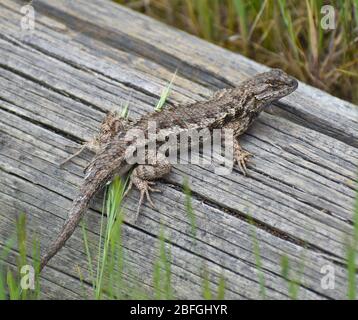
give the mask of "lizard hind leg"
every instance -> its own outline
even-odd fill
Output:
[[[233,143],[233,149],[234,163],[238,165],[240,170],[243,174],[245,176],[247,176],[247,168],[246,166],[253,154],[250,153],[242,149],[242,148],[238,140],[238,137],[244,132],[245,132],[248,127],[249,123],[241,120],[243,119],[239,119],[237,120],[229,123],[225,125],[224,129],[232,129],[233,131],[234,138]]]
[[[84,142],[82,146],[72,155],[67,158],[59,164],[61,167],[72,159],[80,154],[86,149],[87,149],[97,154],[101,149],[104,146],[113,139],[113,137],[126,130],[126,129],[131,123],[130,119],[123,118],[116,112],[112,111],[108,111],[100,126],[99,133],[89,141]]]
[[[99,148],[99,144],[97,138],[94,138],[82,144],[82,146],[78,148],[78,151],[71,155],[61,162],[60,162],[59,166],[61,167],[74,158],[80,154],[86,149],[88,149],[96,153],[98,152]]]
[[[145,197],[150,204],[152,208],[155,208],[154,202],[152,200],[149,192],[161,192],[161,190],[154,188],[155,184],[156,183],[152,180],[156,180],[164,176],[169,173],[171,169],[171,165],[167,159],[163,156],[157,156],[157,161],[154,165],[147,164],[143,165],[139,165],[132,171],[128,187],[123,197],[127,195],[134,185],[140,192],[140,197],[136,214],[136,218],[138,216],[141,206]]]

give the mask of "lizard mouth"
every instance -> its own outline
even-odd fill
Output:
[[[255,93],[255,96],[257,100],[265,101],[267,102],[271,102],[277,100],[286,96],[290,94],[296,90],[298,86],[298,81],[293,78],[289,78],[291,79],[287,79],[282,83],[276,83],[274,87],[271,83],[270,88],[272,89],[268,90],[264,90],[260,87],[260,91]]]
[[[298,82],[295,78],[291,77],[287,77],[284,81],[277,85],[276,98],[278,98],[278,99],[287,95],[295,91],[296,90],[298,86]]]
[[[254,81],[256,85],[256,89],[254,89],[256,97],[259,100],[269,102],[279,99],[291,93],[297,89],[298,85],[298,81],[293,77],[287,74],[283,71],[279,69],[273,69],[269,71],[261,74],[257,76],[256,80]]]

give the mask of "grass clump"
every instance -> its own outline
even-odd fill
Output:
[[[117,283],[120,289],[121,278],[123,263],[123,253],[121,243],[121,230],[123,219],[123,213],[121,206],[126,183],[121,178],[116,177],[107,190],[105,198],[105,205],[102,211],[100,233],[97,256],[97,263],[94,263],[89,247],[87,233],[83,223],[82,226],[85,250],[87,255],[88,263],[92,284],[94,298],[100,300],[103,293],[112,298],[120,296],[120,292],[115,292],[115,287],[111,284]],[[109,275],[108,283],[104,282],[105,275]],[[103,217],[106,212],[107,218]]]
[[[40,252],[39,243],[36,236],[32,241],[31,258],[32,261],[29,261],[26,243],[27,239],[26,226],[26,214],[20,214],[16,222],[16,236],[14,236],[8,240],[0,251],[0,300],[37,300],[40,296],[40,283],[39,279],[40,261]],[[16,265],[12,266],[8,265],[6,269],[4,263],[12,250],[14,252],[15,243],[17,243],[17,250]]]
[[[318,0],[279,0],[275,1],[271,0],[179,0],[173,1],[163,0],[140,1],[136,0],[114,0],[169,24],[236,52],[241,53],[252,59],[269,66],[281,68],[301,80],[354,103],[358,104],[358,58],[357,54],[358,4],[357,0],[332,0],[327,3],[334,9],[334,29],[324,29],[321,24],[326,14],[323,7],[328,1]]]

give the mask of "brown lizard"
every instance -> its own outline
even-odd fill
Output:
[[[267,72],[259,74],[231,89],[223,89],[216,92],[210,100],[198,102],[176,107],[169,107],[160,112],[153,112],[146,115],[134,122],[124,119],[113,113],[108,114],[102,124],[98,138],[92,143],[84,145],[97,152],[87,169],[83,184],[74,200],[68,216],[57,238],[51,245],[41,261],[41,271],[48,262],[63,246],[74,231],[80,220],[86,211],[93,196],[117,175],[124,175],[134,166],[128,160],[125,155],[129,147],[139,148],[135,139],[130,140],[126,139],[126,132],[131,129],[141,130],[148,139],[148,122],[155,122],[158,135],[162,132],[179,135],[184,131],[190,129],[199,130],[203,128],[214,129],[231,128],[234,134],[234,160],[244,174],[246,173],[246,163],[251,154],[243,150],[236,138],[245,132],[253,121],[267,105],[293,92],[298,87],[298,81],[277,68]],[[154,206],[148,191],[160,191],[153,188],[154,180],[158,179],[169,173],[171,169],[171,165],[166,157],[158,152],[155,163],[135,165],[130,177],[130,181],[126,194],[133,185],[137,187],[140,192],[140,198],[138,210],[145,196],[153,207]]]

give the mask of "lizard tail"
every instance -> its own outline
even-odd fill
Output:
[[[122,175],[128,171],[131,165],[125,165],[125,160],[122,156],[128,144],[121,144],[120,140],[113,140],[97,155],[91,163],[88,169],[82,186],[80,189],[79,193],[74,200],[68,216],[57,238],[50,246],[46,254],[42,257],[40,265],[40,271],[44,268],[49,261],[63,246],[73,233],[89,206],[90,201],[99,189],[100,190],[115,174]]]
[[[62,228],[60,233],[57,237],[55,241],[51,244],[48,250],[41,260],[40,267],[40,272],[44,268],[52,257],[63,247],[65,243],[70,237],[73,233],[80,221],[84,214],[87,210],[91,199],[94,195],[99,189],[99,187],[97,184],[89,183],[85,183],[82,187],[78,195],[74,200],[70,211],[68,217],[65,222]]]

